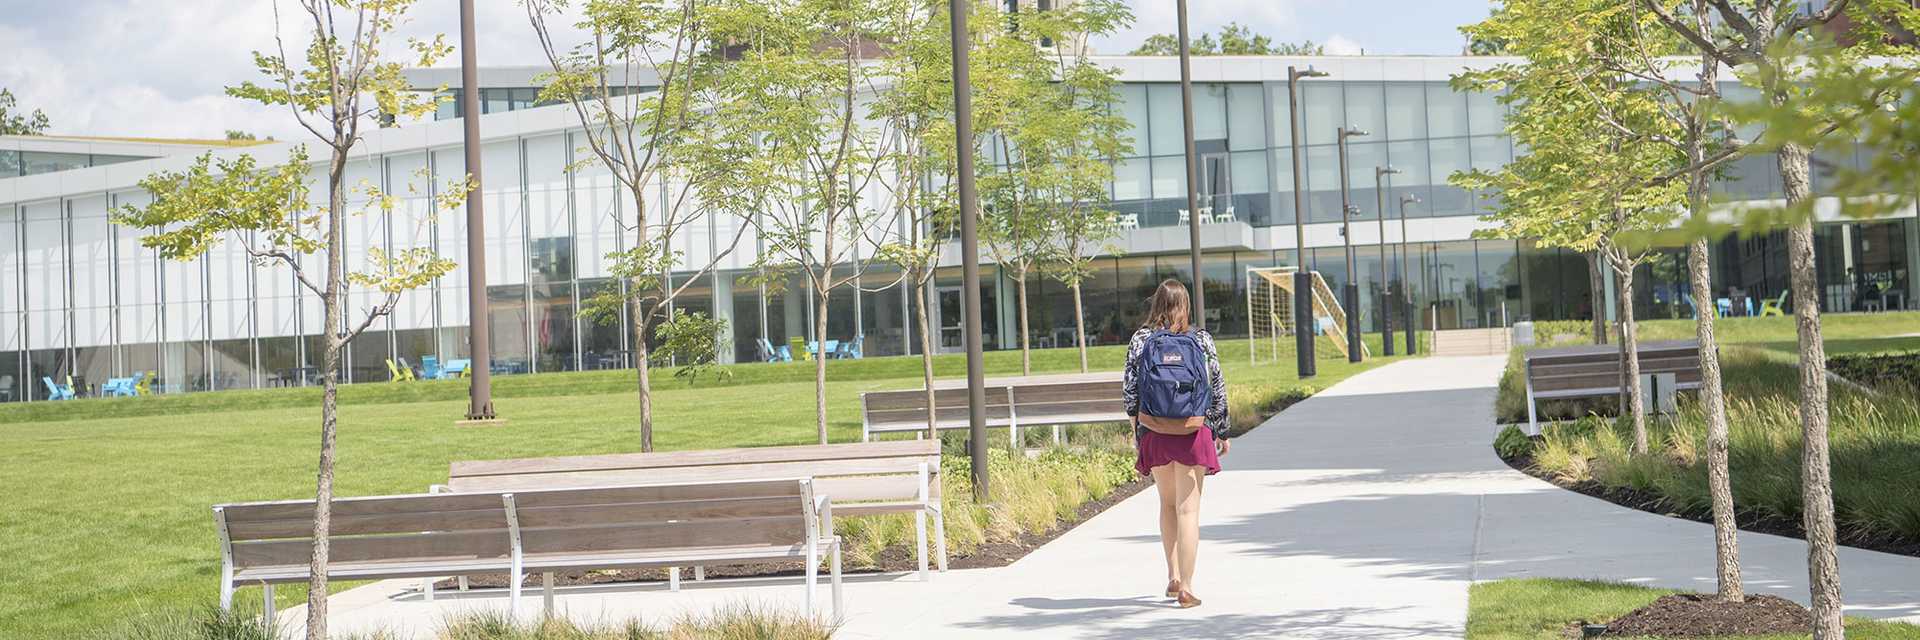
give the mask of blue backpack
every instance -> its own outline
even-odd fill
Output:
[[[1135,364],[1135,377],[1138,382],[1139,412],[1143,420],[1154,418],[1152,422],[1162,425],[1184,424],[1190,427],[1204,427],[1204,418],[1211,403],[1211,387],[1208,371],[1208,356],[1195,334],[1156,330],[1147,338],[1141,355]]]

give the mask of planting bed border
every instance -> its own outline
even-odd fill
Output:
[[[1511,468],[1564,489],[1640,511],[1712,525],[1711,513],[1692,514],[1674,511],[1665,497],[1655,492],[1638,490],[1627,487],[1613,487],[1593,480],[1569,482],[1539,471],[1532,463],[1532,456],[1523,455],[1511,457],[1500,456]],[[1920,557],[1920,541],[1869,532],[1837,522],[1837,542],[1842,546],[1912,557]],[[1806,540],[1800,520],[1736,508],[1735,519],[1738,530]]]

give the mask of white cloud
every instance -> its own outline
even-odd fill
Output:
[[[251,51],[275,49],[273,2],[256,0],[204,0],[159,4],[129,0],[82,2],[34,2],[0,12],[0,42],[7,43],[0,59],[0,86],[9,88],[25,106],[47,112],[55,134],[220,138],[228,128],[286,139],[308,136],[285,107],[268,107],[224,95],[224,87],[262,78],[253,67]],[[476,15],[482,65],[539,65],[544,61],[520,3],[479,1]],[[421,1],[387,48],[397,55],[405,38],[443,33],[457,45],[457,3]],[[306,40],[292,3],[281,2],[281,28],[294,55]],[[563,45],[577,41],[569,19],[549,21],[570,33],[558,37]],[[458,64],[457,54],[441,64]]]
[[[1325,53],[1329,55],[1360,55],[1364,53],[1364,49],[1361,44],[1339,34],[1335,34],[1328,37],[1324,45]]]

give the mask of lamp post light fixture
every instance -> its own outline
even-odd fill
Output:
[[[1327,77],[1328,73],[1311,69],[1301,70],[1288,66],[1288,110],[1290,130],[1289,144],[1291,155],[1296,241],[1296,270],[1294,274],[1294,309],[1296,348],[1298,376],[1303,379],[1313,377],[1316,373],[1314,333],[1318,327],[1312,308],[1312,278],[1306,267],[1304,225],[1307,216],[1301,168],[1303,151],[1301,121],[1298,111],[1298,81],[1303,78]]]
[[[1381,292],[1376,310],[1381,322],[1381,333],[1383,345],[1383,354],[1389,356],[1395,355],[1395,350],[1391,319],[1392,299],[1393,290],[1388,269],[1386,244],[1384,176],[1399,174],[1400,170],[1389,165],[1375,168],[1377,209],[1379,274],[1381,281]]]
[[[1418,353],[1417,325],[1416,308],[1413,296],[1413,289],[1407,277],[1408,263],[1409,258],[1406,208],[1408,204],[1418,204],[1422,202],[1420,198],[1412,194],[1403,194],[1399,202],[1401,230],[1399,276],[1404,307],[1407,354],[1414,355]]]
[[[1356,210],[1350,200],[1350,179],[1348,161],[1348,138],[1370,135],[1366,131],[1348,127],[1342,127],[1337,130],[1338,138],[1339,169],[1342,209],[1342,232],[1345,254],[1346,282],[1343,288],[1342,304],[1345,308],[1348,360],[1356,363],[1362,361],[1362,350],[1361,343],[1363,336],[1360,330],[1358,308],[1358,290],[1351,230],[1351,219]]]

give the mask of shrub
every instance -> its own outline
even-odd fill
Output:
[[[1911,392],[1920,389],[1920,352],[1882,354],[1849,354],[1832,357],[1827,361],[1830,371],[1853,382],[1894,392]]]
[[[216,607],[208,607],[193,614],[169,613],[133,619],[118,628],[92,636],[97,640],[281,640],[284,635],[265,624],[256,616],[221,610]]]
[[[1504,459],[1513,459],[1531,454],[1534,444],[1532,438],[1528,436],[1517,426],[1509,425],[1502,429],[1494,440],[1494,447],[1498,455]]]

